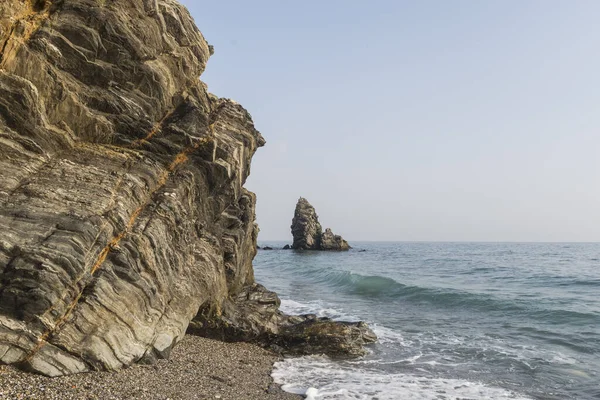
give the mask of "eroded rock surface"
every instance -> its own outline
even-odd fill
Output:
[[[321,236],[320,243],[320,250],[335,250],[342,251],[351,249],[348,242],[343,239],[340,235],[335,235],[328,227]]]
[[[254,281],[251,262],[255,253],[257,228],[254,222],[254,195],[242,187],[250,171],[251,156],[264,141],[246,110],[232,101],[211,96],[199,78],[212,51],[185,9],[173,0],[94,1],[90,0],[40,1],[2,0],[0,10],[0,361],[52,376],[101,369],[115,369],[137,361],[166,356],[172,346],[180,340],[201,305],[219,309],[223,301]]]
[[[337,357],[358,356],[365,354],[364,346],[376,341],[376,336],[364,322],[340,322],[310,314],[290,317],[279,310],[280,300],[276,293],[270,291],[257,283],[247,287],[235,297],[225,302],[225,306],[220,314],[216,315],[207,309],[201,311],[190,325],[190,331],[211,338],[227,341],[251,341],[273,349],[286,355],[324,354]]]
[[[323,233],[322,227],[318,220],[318,216],[314,208],[306,199],[301,197],[297,203],[291,227],[293,238],[292,248],[306,250],[333,250],[342,251],[351,249],[348,243],[340,236],[334,234],[328,227]]]
[[[320,248],[320,240],[322,233],[322,227],[318,220],[318,216],[313,206],[304,198],[300,198],[297,203],[291,227],[293,238],[292,249],[319,250]]]

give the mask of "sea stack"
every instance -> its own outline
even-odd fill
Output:
[[[305,198],[301,197],[297,203],[291,227],[293,238],[293,243],[292,248],[302,250],[324,250],[343,251],[351,249],[348,242],[338,235],[336,235],[328,228],[323,232],[322,227],[318,220],[318,216],[313,206]]]

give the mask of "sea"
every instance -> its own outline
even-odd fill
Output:
[[[277,292],[282,300],[282,311],[293,314],[312,313],[337,320],[366,321],[379,337],[378,343],[368,346],[368,355],[357,359],[335,360],[320,355],[286,359],[274,365],[273,378],[285,391],[306,395],[308,399],[366,399],[467,400],[498,399],[583,400],[600,399],[600,243],[436,243],[354,242],[349,252],[325,252],[280,250],[286,242],[261,242],[261,246],[272,246],[274,250],[259,250],[254,262],[257,281]]]

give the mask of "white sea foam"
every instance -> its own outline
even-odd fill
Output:
[[[315,301],[304,303],[289,299],[281,299],[281,303],[280,310],[288,314],[314,314],[320,317],[325,317],[337,320],[354,321],[360,320],[360,318],[323,305],[321,301]]]
[[[537,368],[530,365],[531,361],[541,362],[545,363],[570,365],[579,364],[578,360],[555,349],[551,349],[530,345],[516,344],[501,338],[494,338],[480,335],[464,336],[460,336],[428,332],[424,332],[414,337],[414,342],[409,343],[412,348],[420,348],[427,354],[435,354],[440,349],[455,349],[458,353],[471,350],[479,352],[480,354],[489,353],[483,357],[500,358],[507,360],[513,360],[521,363],[531,369]]]
[[[480,383],[456,379],[431,378],[404,374],[386,374],[374,370],[354,368],[345,368],[324,357],[311,356],[301,358],[289,359],[276,363],[273,373],[273,377],[276,383],[283,385],[283,389],[290,392],[308,395],[308,399],[321,400],[329,399],[342,400],[364,400],[377,398],[379,400],[400,400],[404,399],[419,400],[442,400],[471,399],[484,400],[488,399],[501,400],[529,400],[526,397],[504,389],[487,386]]]
[[[304,395],[306,396],[306,400],[316,400],[316,395],[317,397],[319,393],[318,389],[314,388],[309,388],[305,393]]]
[[[371,327],[378,338],[379,343],[384,344],[398,344],[404,347],[412,346],[412,342],[406,340],[403,335],[399,332],[381,325],[377,324],[371,324]]]
[[[417,348],[423,350],[433,344],[437,345],[443,343],[450,348],[467,344],[465,338],[448,335],[442,336],[427,334],[408,339],[400,332],[378,324],[371,324],[380,344],[395,347],[399,346],[413,350],[409,356],[392,360],[367,358],[348,362],[343,365],[338,364],[325,357],[308,357],[286,360],[276,364],[273,374],[275,381],[283,386],[286,391],[305,395],[307,399],[361,400],[365,399],[392,400],[404,399],[427,400],[475,399],[522,400],[527,398],[510,391],[460,379],[447,379],[428,377],[429,371],[423,368],[415,368],[416,373],[422,372],[424,376],[405,374],[392,374],[376,371],[375,367],[393,364],[417,364],[431,367],[460,365],[432,359]],[[315,314],[320,317],[327,317],[338,320],[358,320],[359,318],[327,306],[320,301],[300,302],[289,299],[282,299],[281,310],[290,314]],[[487,342],[485,348],[504,353],[508,350],[514,357],[520,353],[531,349],[515,349],[511,352],[502,341],[489,338],[479,338]]]

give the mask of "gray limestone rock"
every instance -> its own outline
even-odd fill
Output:
[[[321,250],[342,250],[342,251],[351,249],[348,242],[344,240],[341,236],[334,234],[328,227],[321,236],[320,245]]]
[[[243,188],[254,152],[265,143],[246,110],[233,101],[212,96],[199,78],[212,51],[185,8],[173,0],[90,1],[86,0],[35,1],[3,0],[0,4],[0,362],[52,376],[102,369],[116,369],[138,361],[165,357],[186,332],[189,322],[201,307],[219,309],[224,301],[254,282],[252,266],[258,229],[254,221],[255,196]]]
[[[203,308],[190,325],[190,332],[215,339],[227,341],[251,341],[287,355],[325,354],[337,357],[348,357],[365,355],[364,346],[376,341],[376,336],[364,322],[340,322],[310,314],[298,316],[286,315],[279,310],[280,300],[277,295],[257,283],[247,287],[235,297],[225,302],[218,315],[208,308]]]
[[[323,233],[321,225],[318,220],[318,216],[314,208],[306,199],[301,197],[297,203],[291,227],[293,238],[292,248],[300,250],[326,250],[345,251],[351,248],[348,243],[340,236],[334,234],[328,227]]]
[[[301,197],[297,203],[291,227],[293,238],[292,249],[315,250],[320,250],[320,240],[322,232],[322,228],[318,220],[318,217],[314,208],[306,199]]]

